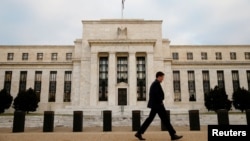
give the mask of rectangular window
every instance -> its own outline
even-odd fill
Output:
[[[108,99],[108,57],[100,57],[99,60],[99,101],[107,101]]]
[[[28,60],[28,53],[23,53],[22,56],[22,60]]]
[[[221,52],[216,52],[215,56],[216,54],[216,60],[222,60],[222,56]]]
[[[210,91],[210,84],[209,71],[202,71],[203,81],[203,85],[204,97],[205,99],[205,97]]]
[[[173,60],[179,60],[179,54],[177,52],[173,52],[175,53],[172,53]]]
[[[246,60],[250,60],[250,52],[245,52],[245,58]]]
[[[201,59],[203,60],[207,60],[207,52],[201,52]]]
[[[14,58],[14,53],[8,53],[7,56],[7,60],[13,60]]]
[[[56,82],[57,72],[55,71],[51,71],[50,74],[49,90],[49,96],[48,101],[51,102],[55,102],[56,94]]]
[[[65,71],[64,82],[64,102],[70,102],[71,100],[71,87],[72,73],[71,71]]]
[[[9,94],[11,90],[11,85],[12,75],[12,71],[6,71],[5,74],[4,87],[5,91],[6,90]]]
[[[236,60],[236,52],[230,52],[230,59],[232,60]]]
[[[24,91],[26,91],[26,87],[27,75],[27,71],[21,71],[20,74],[19,89],[19,92]]]
[[[123,106],[127,105],[127,89],[125,88],[118,88],[118,104],[119,106]]]
[[[247,71],[247,75],[248,87],[249,92],[250,90],[250,70]]]
[[[222,71],[217,71],[218,87],[221,88],[225,89],[224,80],[224,72]]]
[[[137,100],[140,101],[146,101],[146,66],[145,57],[138,57],[136,58],[137,64],[136,68],[137,66]]]
[[[189,97],[190,95],[189,101],[196,101],[196,96],[195,91],[196,93],[195,88],[195,78],[194,71],[188,71],[188,81],[189,93]]]
[[[34,90],[39,101],[40,101],[41,88],[42,76],[42,71],[36,71],[35,73],[35,77]]]
[[[174,101],[181,101],[181,93],[180,78],[180,72],[178,71],[173,71],[173,80],[174,94],[175,98],[174,96]]]
[[[193,60],[193,53],[192,52],[188,52],[187,55],[187,60]]]
[[[51,56],[51,60],[57,60],[57,53],[52,53]]]
[[[238,71],[232,71],[232,75],[233,87],[234,92],[237,91],[240,86],[239,77]]]
[[[70,61],[71,59],[72,61],[72,53],[66,53],[66,60]]]
[[[37,53],[37,60],[43,60],[43,53]]]
[[[123,82],[126,83],[128,82],[128,64],[127,57],[118,57],[117,60],[117,83]]]

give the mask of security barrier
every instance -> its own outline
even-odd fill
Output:
[[[142,111],[136,110],[134,111],[132,111],[132,131],[138,131],[141,125],[141,114],[140,116],[141,112]]]
[[[82,132],[83,128],[83,111],[74,111],[73,114],[73,132]]]
[[[104,132],[108,131],[112,131],[112,111],[106,110],[107,111],[103,111],[103,130]]]
[[[199,132],[200,128],[200,121],[199,114],[199,110],[189,110],[189,116],[190,130],[193,131],[191,130],[196,130],[197,131],[198,130]]]
[[[54,130],[54,111],[44,111],[44,119],[43,128],[43,132],[53,132]]]
[[[13,133],[16,132],[24,132],[25,124],[25,112],[21,111],[15,111],[14,114],[13,127],[12,131]]]
[[[228,110],[224,109],[220,109],[216,111],[217,113],[218,125],[229,125],[229,121]]]

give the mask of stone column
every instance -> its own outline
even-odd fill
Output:
[[[37,110],[38,112],[42,112],[49,109],[49,107],[50,107],[48,102],[49,84],[49,79],[50,73],[48,69],[43,69],[42,71],[41,86],[40,100],[38,109]]]
[[[195,82],[196,96],[196,103],[204,102],[204,97],[203,84],[202,71],[197,69],[196,71],[195,69]]]
[[[90,74],[90,82],[91,80],[90,85],[91,89],[90,90],[90,104],[91,106],[95,106],[97,105],[98,97],[97,99],[98,93],[97,94],[98,90],[98,75],[99,77],[98,72],[98,60],[97,60],[98,58],[97,53],[91,53],[91,68],[90,68],[91,70],[89,76]]]
[[[91,84],[91,62],[90,57],[83,57],[81,58],[80,69],[80,75],[78,79],[80,79],[79,82],[80,80],[79,89],[79,97],[80,97],[79,101],[80,101],[79,105],[85,107],[90,105],[90,96],[91,86],[90,88]]]
[[[213,89],[214,89],[215,86],[218,86],[218,79],[217,74],[217,70],[213,69],[211,69],[210,71],[209,69],[209,73],[210,79],[209,77],[210,83],[210,88]]]
[[[30,88],[34,89],[34,83],[35,75],[35,71],[34,70],[31,70],[27,71],[27,81],[26,90]]]
[[[231,100],[232,100],[233,86],[232,75],[232,71],[228,69],[225,69],[224,72],[224,79],[225,89],[228,96],[228,99]]]
[[[11,90],[11,94],[13,97],[14,98],[17,96],[19,89],[20,73],[20,71],[16,69],[13,69],[12,74]]]
[[[241,88],[244,87],[244,89],[248,90],[248,85],[247,74],[246,70],[244,70],[240,69],[239,72],[239,76],[240,86]]]
[[[146,84],[147,85],[146,88],[147,86],[146,93],[146,97],[147,101],[149,100],[149,96],[148,92],[149,94],[149,89],[152,82],[154,81],[155,77],[154,62],[154,56],[152,52],[148,52],[147,55],[147,60],[146,58],[147,62],[146,67],[147,67],[146,78],[147,76],[146,81],[147,81]]]
[[[165,85],[165,91],[164,89],[165,96],[165,98],[166,96],[165,101],[167,104],[175,102],[174,101],[174,96],[173,83],[173,79],[171,63],[172,62],[168,61],[164,63],[164,67],[165,79],[163,82],[166,82],[164,83]]]
[[[109,69],[108,67],[108,101],[109,105],[114,106],[116,102],[116,59],[115,52],[111,52],[109,53],[109,57],[108,61],[109,60],[108,65]]]
[[[4,87],[5,75],[5,70],[1,69],[0,70],[1,74],[0,72],[0,78],[3,78],[1,79],[0,80],[0,85],[1,89],[0,89],[1,91]]]
[[[136,80],[137,82],[136,67],[136,63],[135,52],[129,52],[129,59],[128,63],[129,67],[128,76],[128,85],[129,83],[128,98],[129,98],[128,101],[129,102],[128,105],[136,105],[137,97],[137,93],[136,89],[137,85]]]
[[[65,71],[63,70],[58,69],[57,72],[57,79],[56,94],[56,103],[61,104],[63,103],[64,93],[64,77]]]
[[[80,105],[80,76],[81,78],[80,71],[80,61],[78,62],[74,62],[73,66],[72,77],[72,90],[71,97],[72,103],[71,101],[72,106],[75,106]]]
[[[189,96],[188,81],[188,73],[186,69],[180,69],[180,76],[181,90],[181,102],[186,103],[184,102],[189,102]]]

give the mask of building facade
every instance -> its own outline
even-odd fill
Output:
[[[162,84],[165,94],[165,103],[167,108],[174,112],[183,112],[192,109],[198,109],[202,111],[206,111],[204,104],[204,94],[216,86],[224,87],[231,100],[232,94],[239,86],[250,90],[250,45],[171,45],[169,40],[162,37],[162,20],[124,19],[106,19],[104,20],[88,20],[82,21],[83,27],[82,38],[75,40],[74,45],[0,45],[0,79],[0,88],[6,88],[14,98],[20,91],[30,88],[34,88],[40,100],[39,105],[38,112],[42,112],[46,110],[52,110],[63,113],[70,112],[74,110],[82,110],[89,114],[93,114],[102,110],[112,110],[118,114],[122,112],[129,112],[132,110],[147,110],[148,93],[150,85],[154,81],[156,71],[163,71],[165,74],[165,79]]]

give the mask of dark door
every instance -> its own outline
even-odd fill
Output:
[[[119,88],[118,91],[118,105],[122,105],[120,106],[124,105],[127,105],[127,89],[125,88]]]

